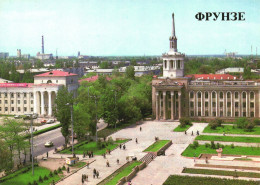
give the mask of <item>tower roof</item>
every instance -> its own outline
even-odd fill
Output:
[[[64,76],[62,77],[70,76],[74,76],[78,75],[73,73],[56,70],[53,70],[55,71],[52,71],[44,73],[37,75],[34,76],[37,77],[42,77],[49,76],[47,77],[53,76],[57,76],[55,77],[60,76]]]

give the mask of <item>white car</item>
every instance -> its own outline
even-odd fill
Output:
[[[52,147],[54,145],[52,141],[48,141],[43,145],[46,147]]]
[[[49,121],[48,119],[46,123],[49,124],[54,123],[54,120],[53,119],[49,119]]]

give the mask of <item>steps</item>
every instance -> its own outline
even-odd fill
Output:
[[[154,153],[147,153],[144,157],[139,160],[146,163],[146,165],[147,165],[154,159],[157,157]]]

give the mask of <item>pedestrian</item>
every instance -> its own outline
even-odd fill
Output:
[[[83,158],[85,158],[85,152],[83,152]]]
[[[91,155],[93,159],[94,156],[93,151],[91,151]]]
[[[185,131],[185,135],[187,135],[186,129]]]
[[[87,162],[87,167],[89,170],[89,162]]]
[[[207,165],[208,161],[208,157],[205,158],[205,162]]]
[[[70,173],[70,168],[68,167],[67,169],[67,173]]]
[[[109,148],[108,150],[109,156],[111,152],[111,151]]]
[[[138,141],[136,137],[136,144],[138,144]]]
[[[191,135],[193,136],[193,130]]]
[[[142,127],[140,127],[140,131],[142,131]]]
[[[98,179],[99,176],[99,172],[97,170],[96,175]]]
[[[94,167],[93,172],[95,175],[96,173],[96,169]]]
[[[132,185],[131,180],[128,182],[128,185]]]
[[[84,184],[84,175],[82,173],[82,184]]]
[[[223,132],[223,136],[225,136],[225,132]]]
[[[86,179],[87,182],[88,180],[88,175],[85,175]]]
[[[106,154],[104,152],[103,156],[105,160],[106,157]]]
[[[197,129],[197,135],[199,135],[199,131]]]
[[[117,159],[117,164],[119,164],[119,159]]]
[[[119,146],[120,150],[122,147],[121,143]]]
[[[196,162],[196,158],[194,156],[194,164]]]
[[[124,151],[126,148],[125,144],[123,147]]]
[[[107,159],[106,166],[109,167],[109,165],[110,167],[109,162]]]

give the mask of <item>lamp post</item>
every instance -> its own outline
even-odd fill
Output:
[[[65,105],[70,106],[71,118],[71,127],[72,129],[71,128],[72,136],[72,156],[74,153],[74,140],[73,125],[73,103],[68,103]]]

